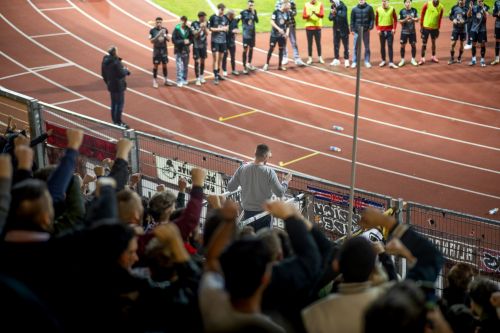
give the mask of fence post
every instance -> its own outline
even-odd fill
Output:
[[[28,102],[28,119],[30,130],[30,135],[32,139],[33,139],[43,134],[43,118],[41,114],[41,107],[37,99],[33,99]],[[39,168],[43,168],[46,166],[45,151],[45,145],[41,144],[33,146],[34,152],[34,159]]]
[[[136,173],[140,172],[140,155],[138,140],[136,132],[132,129],[124,130],[124,137],[128,139],[132,142],[132,148],[130,154],[130,159],[129,159],[131,171],[132,173]],[[137,190],[138,194],[142,196],[142,178],[137,185]]]

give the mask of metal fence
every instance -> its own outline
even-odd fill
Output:
[[[38,165],[45,165],[56,162],[65,145],[64,130],[69,127],[77,127],[83,129],[86,134],[80,156],[77,171],[81,174],[94,174],[94,166],[103,164],[103,159],[114,156],[116,141],[123,137],[131,139],[134,144],[130,158],[130,172],[139,172],[143,175],[137,191],[144,197],[151,197],[156,191],[157,186],[161,184],[172,190],[177,190],[179,177],[186,178],[190,183],[190,171],[194,166],[207,169],[208,175],[204,190],[206,194],[221,194],[225,192],[227,183],[233,173],[244,161],[238,159],[139,131],[129,130],[38,101],[11,91],[0,88],[0,111],[5,104],[13,103],[19,118],[25,117],[29,120],[31,136],[36,136],[51,128],[54,133],[47,145],[37,147],[36,154]],[[395,200],[388,196],[356,189],[355,196],[353,231],[357,230],[361,210],[366,207],[375,207],[381,209],[398,206],[397,218],[399,222],[409,224],[424,235],[440,249],[447,261],[443,271],[444,275],[451,265],[458,262],[465,262],[473,266],[478,272],[500,282],[500,222],[461,213],[410,202],[403,207],[403,199]],[[335,240],[347,234],[348,207],[349,187],[344,185],[299,173],[294,173],[289,188],[288,199],[303,194],[300,201],[304,214],[321,228],[330,239]],[[287,170],[276,168],[278,176],[283,177]],[[401,266],[401,274],[405,274],[404,262],[398,262]],[[438,287],[442,288],[445,283],[441,278]],[[281,222],[275,220],[275,225],[279,227]],[[205,218],[206,207],[203,212]]]

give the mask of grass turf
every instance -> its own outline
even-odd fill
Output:
[[[202,10],[206,12],[209,17],[213,12],[212,7],[216,5],[221,2],[225,4],[228,9],[234,9],[238,15],[240,11],[247,8],[247,0],[153,0],[159,5],[180,16],[185,14],[191,22],[197,19],[197,13]],[[260,22],[257,25],[257,32],[269,32],[271,28],[270,19],[271,13],[274,11],[276,0],[255,0],[255,7],[258,13]],[[304,27],[304,22],[301,17],[303,6],[307,0],[296,0],[298,12],[296,19],[299,28]],[[331,27],[331,22],[327,19],[330,12],[330,5],[329,0],[322,0],[325,8],[325,16],[323,23],[325,27]],[[446,19],[452,6],[458,2],[455,0],[440,0],[445,7],[445,11],[443,19]],[[423,5],[428,0],[413,0],[413,6],[420,12]],[[390,3],[396,8],[398,14],[400,9],[404,7],[403,0],[395,0]],[[349,9],[349,16],[351,10],[358,2],[357,0],[342,0]],[[376,0],[372,1],[366,1],[376,9],[381,4],[381,0]],[[486,0],[485,2],[490,8],[489,13],[492,14],[494,0]],[[208,3],[214,4],[212,6]]]

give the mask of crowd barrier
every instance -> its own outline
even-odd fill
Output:
[[[131,173],[141,172],[142,178],[137,189],[142,196],[151,197],[156,191],[157,185],[163,185],[170,190],[177,191],[180,176],[190,182],[190,170],[194,167],[201,167],[207,170],[207,178],[204,188],[205,194],[228,194],[226,186],[231,176],[245,161],[229,156],[178,142],[159,136],[130,129],[126,129],[18,94],[0,87],[0,115],[7,114],[15,107],[17,112],[23,109],[32,136],[37,136],[49,129],[54,130],[46,145],[37,145],[35,154],[38,165],[43,166],[57,161],[65,145],[64,130],[69,127],[76,127],[84,130],[85,136],[81,150],[77,170],[82,176],[88,173],[93,175],[95,165],[101,165],[104,158],[113,158],[116,150],[116,142],[123,137],[130,139],[134,143],[129,162]],[[454,263],[465,262],[473,266],[479,274],[484,275],[500,283],[500,222],[462,213],[392,198],[384,195],[356,189],[355,193],[353,223],[353,233],[357,230],[361,210],[367,207],[373,207],[384,210],[390,207],[395,207],[395,215],[399,222],[411,225],[439,248],[446,259],[443,275]],[[316,224],[332,241],[347,235],[349,195],[349,187],[341,184],[299,173],[294,172],[286,199],[296,202],[303,214]],[[397,261],[401,275],[405,276],[406,268],[403,261]],[[283,177],[289,171],[275,167],[279,177]],[[239,191],[229,194],[239,203]],[[273,225],[282,228],[282,221],[274,220]],[[438,289],[442,288],[445,283],[442,278],[438,282]],[[202,225],[206,215],[206,206],[203,212]],[[0,128],[4,122],[0,117]]]

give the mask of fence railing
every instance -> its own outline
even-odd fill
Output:
[[[93,174],[95,165],[102,165],[102,160],[108,157],[113,158],[117,140],[124,137],[132,139],[133,147],[130,162],[131,172],[139,172],[143,175],[137,191],[144,197],[151,197],[156,191],[157,186],[161,184],[170,189],[177,190],[178,178],[182,177],[190,181],[190,171],[194,166],[207,169],[208,175],[204,190],[206,194],[221,194],[227,191],[226,185],[235,170],[245,162],[239,159],[139,131],[129,130],[58,107],[35,100],[0,87],[0,113],[8,113],[10,109],[3,109],[4,104],[15,103],[17,112],[28,112],[21,115],[29,119],[30,130],[32,137],[40,134],[51,128],[54,132],[47,145],[38,147],[36,157],[38,165],[42,166],[56,162],[65,144],[64,130],[69,127],[77,127],[84,130],[85,136],[80,155],[77,171],[83,175],[87,173]],[[375,207],[381,209],[397,206],[399,208],[396,216],[399,222],[409,224],[424,235],[442,251],[447,263],[444,268],[444,275],[452,263],[463,262],[471,264],[481,274],[485,274],[500,283],[500,222],[444,209],[408,202],[403,206],[403,199],[395,200],[389,196],[356,189],[353,222],[353,231],[357,231],[361,210],[366,207]],[[321,228],[330,239],[335,240],[347,234],[348,205],[349,188],[344,185],[304,174],[295,172],[289,186],[288,199],[303,194],[302,202],[304,214]],[[281,177],[289,171],[276,167],[277,175]]]

